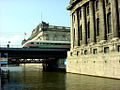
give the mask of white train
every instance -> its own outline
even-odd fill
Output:
[[[69,50],[70,46],[70,42],[68,41],[30,41],[26,42],[24,45],[23,43],[23,48],[68,48]]]

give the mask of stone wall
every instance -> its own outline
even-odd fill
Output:
[[[106,54],[92,55],[76,56],[72,57],[68,57],[67,60],[67,72],[82,74],[97,76],[105,77],[116,78],[120,78],[120,53],[116,53],[118,52],[114,53]]]
[[[118,39],[116,40],[112,40],[108,43],[109,42],[105,42],[97,44],[90,45],[81,47],[77,47],[72,50],[74,51],[69,51],[68,54],[66,67],[66,71],[68,72],[82,74],[97,76],[106,77],[115,78],[119,78],[120,80],[120,40]],[[95,50],[97,51],[94,51]]]
[[[120,31],[120,0],[80,0],[82,1],[76,0],[71,0],[71,2],[67,9],[70,10],[71,22],[71,49],[68,53],[66,69],[67,72],[83,74],[90,75],[98,76],[115,78],[119,78],[120,79],[120,36]],[[82,30],[82,35],[80,31],[80,30]],[[82,26],[82,28],[79,27]],[[82,37],[82,39],[79,38]],[[90,33],[90,37],[89,35]]]

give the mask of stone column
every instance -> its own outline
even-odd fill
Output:
[[[78,11],[75,11],[75,46],[78,46],[79,40],[78,35],[79,37],[78,33],[79,35],[78,30]]]
[[[93,43],[95,42],[95,27],[94,16],[95,18],[94,11],[94,7],[93,9],[94,5],[94,4],[92,0],[90,0],[89,3],[90,16],[90,42]]]
[[[73,15],[71,12],[70,17],[70,29],[71,41],[71,49],[73,49],[74,45],[73,46],[74,42],[74,37],[73,34],[74,36],[73,32],[74,34],[73,29],[73,17],[72,19]]]
[[[104,0],[99,0],[99,15],[100,25],[99,23],[100,29],[99,28],[100,32],[100,40],[104,41],[105,39],[106,28],[104,27],[106,27],[105,22],[105,18],[104,5]]]
[[[119,36],[119,26],[118,13],[117,1],[115,0],[111,0],[111,12],[112,16],[111,14],[112,18],[112,26],[113,34],[113,38],[118,38]]]
[[[87,40],[86,35],[86,19],[85,6],[82,6],[81,10],[82,18],[82,44],[85,45],[87,41],[86,38]]]

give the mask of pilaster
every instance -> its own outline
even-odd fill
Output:
[[[112,26],[113,34],[113,38],[118,38],[119,36],[119,19],[118,16],[119,18],[118,14],[118,10],[117,7],[118,9],[117,5],[117,1],[115,0],[111,0],[111,7],[112,21]]]
[[[87,40],[86,42],[86,21],[85,17],[86,19],[85,6],[82,6],[81,10],[82,16],[82,43],[83,45],[86,44]]]
[[[70,28],[71,40],[71,49],[73,49],[74,45],[73,47],[74,42],[73,39],[74,41],[74,37],[73,34],[74,36],[73,32],[74,34],[73,29],[73,18],[72,20],[73,15],[72,17],[73,14],[71,14],[70,17],[70,26],[71,24]]]
[[[89,3],[90,16],[90,42],[93,43],[95,42],[95,27],[94,16],[95,18],[94,13],[94,7],[93,9],[94,4],[92,0],[90,0]]]
[[[105,12],[104,8],[105,10],[104,5],[104,0],[99,0],[100,11],[99,9],[100,13],[99,11],[99,16],[100,20],[99,18],[100,22],[100,40],[105,40],[105,37],[106,30],[105,26],[106,28],[105,21],[105,14],[104,10]]]
[[[78,30],[78,11],[75,11],[75,46],[78,46],[79,42],[79,38],[78,35],[79,37],[78,33],[79,35]]]

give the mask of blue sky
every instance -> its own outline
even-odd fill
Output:
[[[33,29],[38,25],[41,21],[42,20],[50,24],[50,25],[65,26],[70,26],[70,15],[69,11],[66,10],[66,8],[69,4],[69,1],[71,0],[0,0],[0,45],[7,45],[8,41],[12,42],[9,44],[14,45],[21,45],[21,42],[24,38],[24,32],[28,33],[27,34],[25,38],[31,37],[30,36],[31,34]]]

